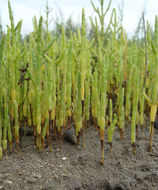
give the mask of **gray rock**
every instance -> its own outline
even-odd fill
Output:
[[[69,129],[71,130],[66,130],[63,137],[65,141],[70,142],[70,143],[75,145],[76,143],[77,145],[77,140],[75,132],[73,129]]]

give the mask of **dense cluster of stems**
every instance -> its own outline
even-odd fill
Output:
[[[64,27],[61,27],[62,34],[60,38],[56,39],[49,31],[48,26],[49,21],[44,22],[41,16],[38,22],[35,16],[33,22],[34,31],[29,36],[29,40],[25,41],[21,41],[21,34],[22,20],[15,26],[10,3],[8,0],[9,13],[11,25],[7,29],[7,33],[0,43],[0,159],[7,148],[8,142],[12,151],[14,141],[18,150],[19,150],[20,129],[29,127],[33,129],[34,141],[39,150],[43,149],[46,141],[52,151],[52,140],[59,138],[59,145],[61,146],[62,135],[64,131],[74,127],[79,145],[81,136],[84,148],[85,146],[84,133],[86,128],[90,126],[95,126],[100,136],[102,157],[100,162],[104,164],[104,140],[106,131],[108,136],[108,141],[112,149],[113,134],[117,128],[120,132],[120,139],[123,139],[127,122],[131,124],[131,143],[135,154],[136,150],[136,138],[138,138],[139,126],[143,127],[146,118],[150,118],[150,151],[152,148],[152,142],[154,131],[154,123],[157,111],[158,97],[158,17],[155,18],[155,28],[154,39],[150,33],[150,28],[146,26],[146,45],[140,46],[134,41],[128,41],[123,27],[118,25],[115,8],[113,9],[109,25],[106,29],[103,22],[111,4],[111,0],[104,13],[104,0],[99,1],[101,6],[100,10],[92,3],[93,8],[99,16],[101,29],[95,19],[95,23],[90,19],[96,35],[96,40],[88,39],[86,35],[86,27],[85,12],[83,8],[82,13],[82,25],[77,34],[71,34],[71,38],[67,39],[65,35]],[[145,57],[148,57],[148,65],[146,65]],[[110,38],[105,40],[110,31]],[[44,29],[44,23],[46,23],[46,29]],[[146,52],[149,56],[145,56]]]

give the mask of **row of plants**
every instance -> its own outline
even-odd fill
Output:
[[[14,141],[19,151],[20,136],[19,132],[22,127],[25,130],[29,127],[33,129],[34,141],[39,150],[44,149],[46,140],[51,152],[53,148],[52,143],[53,139],[59,137],[59,143],[60,147],[64,131],[74,127],[76,133],[78,146],[80,143],[81,136],[83,147],[85,147],[85,137],[84,133],[87,127],[95,126],[99,133],[101,145],[101,164],[104,164],[104,141],[105,133],[107,133],[109,143],[112,151],[113,134],[117,128],[120,132],[120,139],[124,139],[126,124],[129,123],[131,127],[127,129],[131,131],[131,143],[133,147],[133,152],[136,153],[136,139],[139,135],[139,128],[144,126],[146,117],[150,122],[149,128],[150,140],[150,150],[152,150],[152,143],[154,131],[154,123],[157,111],[158,77],[158,16],[155,17],[155,27],[154,38],[151,36],[149,24],[146,24],[144,42],[142,46],[133,40],[129,41],[123,28],[118,23],[115,9],[113,9],[109,25],[105,28],[104,23],[105,17],[111,5],[111,1],[104,12],[104,0],[100,1],[100,9],[91,4],[99,17],[100,25],[95,18],[95,22],[90,19],[96,35],[96,39],[89,39],[86,35],[86,27],[85,12],[83,8],[82,13],[82,24],[77,33],[71,33],[71,37],[67,39],[65,35],[64,27],[61,27],[62,34],[57,38],[51,35],[48,29],[48,23],[45,31],[43,17],[40,17],[39,22],[34,16],[33,23],[34,30],[29,36],[29,40],[21,41],[21,34],[22,20],[15,25],[9,0],[8,1],[9,14],[11,25],[7,27],[7,34],[2,40],[0,46],[0,159],[2,156],[3,152],[7,152],[8,143],[12,152]],[[109,31],[111,35],[108,39],[106,37]]]

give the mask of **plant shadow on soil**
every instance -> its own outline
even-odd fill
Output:
[[[105,159],[103,167],[100,165],[99,160],[101,155],[100,148],[100,143],[97,131],[92,128],[87,130],[85,135],[86,139],[86,150],[83,149],[82,146],[78,147],[67,142],[63,142],[61,150],[58,146],[54,140],[53,142],[53,150],[51,153],[48,148],[40,152],[34,147],[32,136],[23,137],[20,152],[15,151],[12,153],[7,152],[0,162],[0,189],[7,190],[149,190],[157,190],[158,188],[158,129],[155,129],[153,144],[153,149],[150,153],[148,150],[149,140],[145,140],[140,129],[139,134],[140,138],[136,142],[136,155],[134,155],[130,143],[130,129],[128,126],[125,130],[125,136],[123,140],[120,140],[119,131],[114,131],[113,148],[112,156],[110,156],[110,147],[107,143],[107,136],[105,136]]]

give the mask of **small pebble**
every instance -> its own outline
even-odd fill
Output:
[[[64,157],[63,156],[62,160],[66,160],[68,158]]]
[[[9,180],[7,180],[4,182],[11,185],[13,182]]]
[[[34,174],[32,175],[36,178],[40,178],[43,177],[39,174]]]

